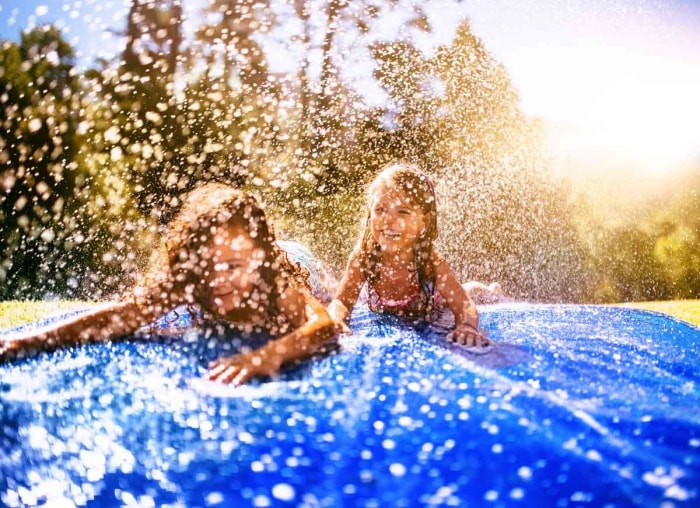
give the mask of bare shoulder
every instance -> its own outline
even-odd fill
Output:
[[[458,291],[457,286],[461,287],[451,267],[446,259],[435,249],[433,249],[432,260],[437,283],[439,288],[449,288],[449,291]]]
[[[169,268],[157,270],[152,270],[138,282],[121,300],[135,303],[139,307],[141,314],[148,315],[153,319],[163,314],[176,306],[187,303],[194,303],[192,295],[185,292],[182,284],[177,282]]]
[[[360,269],[361,270],[365,268],[366,262],[366,257],[364,253],[358,248],[354,248],[351,252],[348,259],[348,268]]]
[[[436,270],[440,269],[442,267],[449,267],[447,262],[443,255],[439,251],[437,248],[433,247],[431,255],[431,261],[433,265]]]
[[[309,298],[313,298],[306,290],[301,288],[294,284],[289,284],[279,296],[277,302],[277,307],[282,314],[295,326],[299,326],[305,321],[306,317],[305,308]]]

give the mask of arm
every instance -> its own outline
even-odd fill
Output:
[[[357,301],[365,278],[361,256],[358,250],[354,250],[349,257],[348,263],[333,300],[329,303],[328,311],[334,321],[340,324],[344,332],[350,331],[346,324],[352,309]]]
[[[323,345],[329,342],[336,334],[336,325],[322,304],[305,290],[289,288],[279,301],[280,311],[290,318],[290,323],[295,329],[290,333],[269,342],[261,348],[248,353],[222,358],[210,364],[209,379],[239,385],[256,376],[271,376],[276,374],[284,364],[309,357]]]
[[[3,339],[0,343],[0,362],[36,355],[41,352],[48,352],[63,348],[104,341],[132,333],[152,320],[153,316],[141,309],[137,304],[129,302],[111,303],[67,321]]]
[[[447,335],[447,339],[468,346],[484,346],[491,343],[479,330],[479,318],[476,306],[454,275],[447,262],[435,251],[433,255],[436,277],[436,285],[439,292],[454,315],[455,319],[455,329]]]

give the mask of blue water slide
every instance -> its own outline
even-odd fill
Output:
[[[609,506],[700,507],[700,330],[681,321],[646,311],[598,306],[503,304],[481,307],[481,325],[497,344],[488,354],[476,355],[444,341],[449,322],[418,326],[374,315],[361,305],[352,315],[352,335],[341,337],[339,348],[285,370],[280,376],[235,388],[205,380],[207,361],[266,337],[242,337],[231,331],[205,336],[182,312],[167,319],[181,327],[165,335],[149,329],[129,340],[70,349],[0,366],[0,506],[38,506],[309,506],[495,506]]]

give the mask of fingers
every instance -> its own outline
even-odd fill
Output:
[[[257,355],[242,354],[237,356],[221,358],[209,364],[208,379],[218,382],[231,384],[236,386],[244,383],[255,377],[262,376],[273,376],[279,371],[279,366],[273,361],[266,361]]]
[[[491,341],[484,335],[474,328],[468,327],[458,327],[447,335],[446,340],[470,347],[485,347],[491,345]]]
[[[248,368],[227,362],[215,362],[213,367],[209,369],[208,377],[210,380],[222,383],[226,383],[238,386],[244,383],[252,377],[252,374]]]
[[[335,329],[337,333],[346,334],[350,334],[353,332],[352,331],[347,324],[343,321],[336,321],[335,324]]]

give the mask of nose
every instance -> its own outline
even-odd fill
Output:
[[[232,291],[234,288],[233,280],[230,274],[221,273],[217,273],[213,279],[210,284],[211,289],[216,293],[223,293]]]
[[[395,211],[391,210],[385,216],[385,225],[392,229],[402,228],[404,225],[404,221],[402,217]]]
[[[225,269],[219,269],[215,271],[214,276],[210,284],[211,288],[232,289],[236,286],[238,281],[246,275],[240,273],[240,270],[227,268]]]

